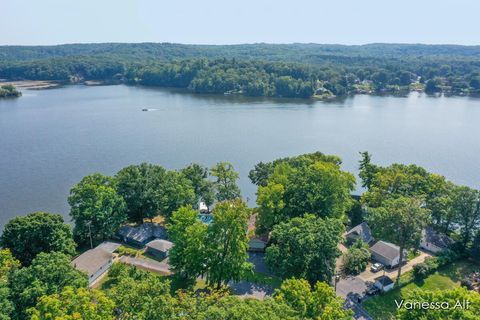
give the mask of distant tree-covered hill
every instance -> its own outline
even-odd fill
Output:
[[[53,80],[76,82],[87,80],[99,80],[137,84],[187,88],[199,93],[233,93],[258,96],[307,97],[315,96],[322,97],[340,96],[353,93],[401,93],[413,90],[424,90],[429,93],[443,92],[454,95],[476,95],[480,93],[480,46],[404,44],[374,44],[354,46],[311,44],[253,44],[231,45],[191,45],[164,43],[102,43],[98,44],[71,44],[51,46],[0,46],[0,78],[9,79]]]

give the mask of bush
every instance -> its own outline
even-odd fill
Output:
[[[346,254],[345,252],[343,259],[344,263],[344,271],[348,274],[358,274],[366,269],[371,256],[370,252],[365,244],[360,240],[351,246]]]
[[[140,251],[135,249],[126,247],[124,246],[120,246],[117,250],[119,256],[128,256],[135,257],[139,255],[140,255]]]
[[[439,253],[438,256],[426,258],[424,262],[417,264],[413,266],[413,272],[415,279],[419,280],[424,278],[430,274],[434,273],[437,269],[443,266],[447,265],[456,260],[460,258],[460,255],[456,252],[452,250],[447,249]]]

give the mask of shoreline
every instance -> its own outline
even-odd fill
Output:
[[[16,87],[17,88],[27,90],[37,90],[50,89],[57,88],[63,86],[63,83],[58,81],[40,80],[28,80],[10,81],[6,80],[8,81],[4,81],[0,82],[0,85],[12,85]]]

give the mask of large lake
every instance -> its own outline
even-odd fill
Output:
[[[219,161],[230,161],[241,174],[240,185],[244,196],[254,203],[256,189],[247,178],[248,172],[256,162],[316,151],[342,156],[344,169],[356,173],[359,151],[367,150],[372,153],[374,162],[384,164],[395,162],[416,163],[445,176],[456,183],[480,188],[480,99],[432,97],[414,93],[406,97],[379,97],[360,95],[338,102],[317,102],[301,100],[248,99],[243,97],[195,95],[164,89],[119,86],[96,87],[74,86],[42,91],[25,91],[21,98],[13,100],[0,100],[0,229],[12,217],[40,210],[61,213],[68,217],[67,199],[69,188],[87,174],[99,172],[109,175],[130,164],[145,162],[157,163],[172,169],[178,169],[193,161],[209,166]],[[149,112],[141,112],[142,108],[156,109]]]

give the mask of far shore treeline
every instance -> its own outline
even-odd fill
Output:
[[[211,46],[158,43],[124,44],[118,43],[100,44],[79,44],[52,46],[0,46],[0,79],[17,80],[51,80],[69,83],[81,83],[88,80],[101,81],[107,83],[122,83],[164,87],[186,88],[196,93],[240,94],[250,96],[305,98],[313,97],[326,99],[358,93],[375,94],[403,94],[413,91],[424,91],[430,94],[443,93],[450,95],[480,95],[480,46],[384,44],[353,46],[308,44],[289,44],[282,45],[264,44]]]
[[[58,214],[38,212],[14,218],[7,223],[0,238],[0,319],[90,319],[94,320],[133,319],[143,320],[172,319],[237,319],[242,320],[279,319],[353,319],[351,310],[343,307],[344,300],[337,296],[332,284],[338,273],[357,274],[365,270],[370,257],[367,244],[358,239],[343,255],[345,269],[337,271],[337,259],[342,256],[339,245],[344,242],[345,231],[363,222],[369,223],[374,238],[394,243],[400,248],[397,287],[402,285],[400,281],[403,249],[410,252],[418,250],[423,230],[428,227],[451,237],[453,244],[437,255],[415,266],[412,272],[418,281],[441,266],[461,260],[480,261],[480,191],[464,186],[455,185],[442,176],[415,165],[393,164],[385,166],[374,165],[368,152],[362,152],[359,162],[361,184],[367,190],[360,198],[350,196],[355,186],[355,176],[341,169],[342,160],[337,156],[316,152],[257,164],[249,173],[249,178],[257,187],[257,207],[249,208],[243,200],[237,182],[239,176],[230,162],[219,162],[210,169],[196,163],[179,170],[167,170],[160,165],[145,163],[125,167],[112,177],[96,173],[87,176],[71,188],[69,199],[73,228]],[[113,264],[104,282],[95,289],[89,288],[86,274],[76,269],[70,260],[91,246],[113,238],[120,226],[155,221],[165,228],[173,245],[168,254],[171,276],[160,275],[118,262]],[[272,294],[264,299],[240,298],[230,293],[229,285],[242,281],[263,285],[268,277],[256,271],[247,254],[250,237],[266,237],[265,262],[277,283]],[[478,294],[463,288],[446,288],[443,293],[451,299],[473,301],[470,309],[429,310],[434,319],[476,319],[480,308]],[[208,224],[201,220],[198,206],[201,201],[210,206],[212,219]],[[423,301],[421,291],[402,297],[413,302]],[[395,318],[401,320],[413,319],[406,310],[400,310]]]

